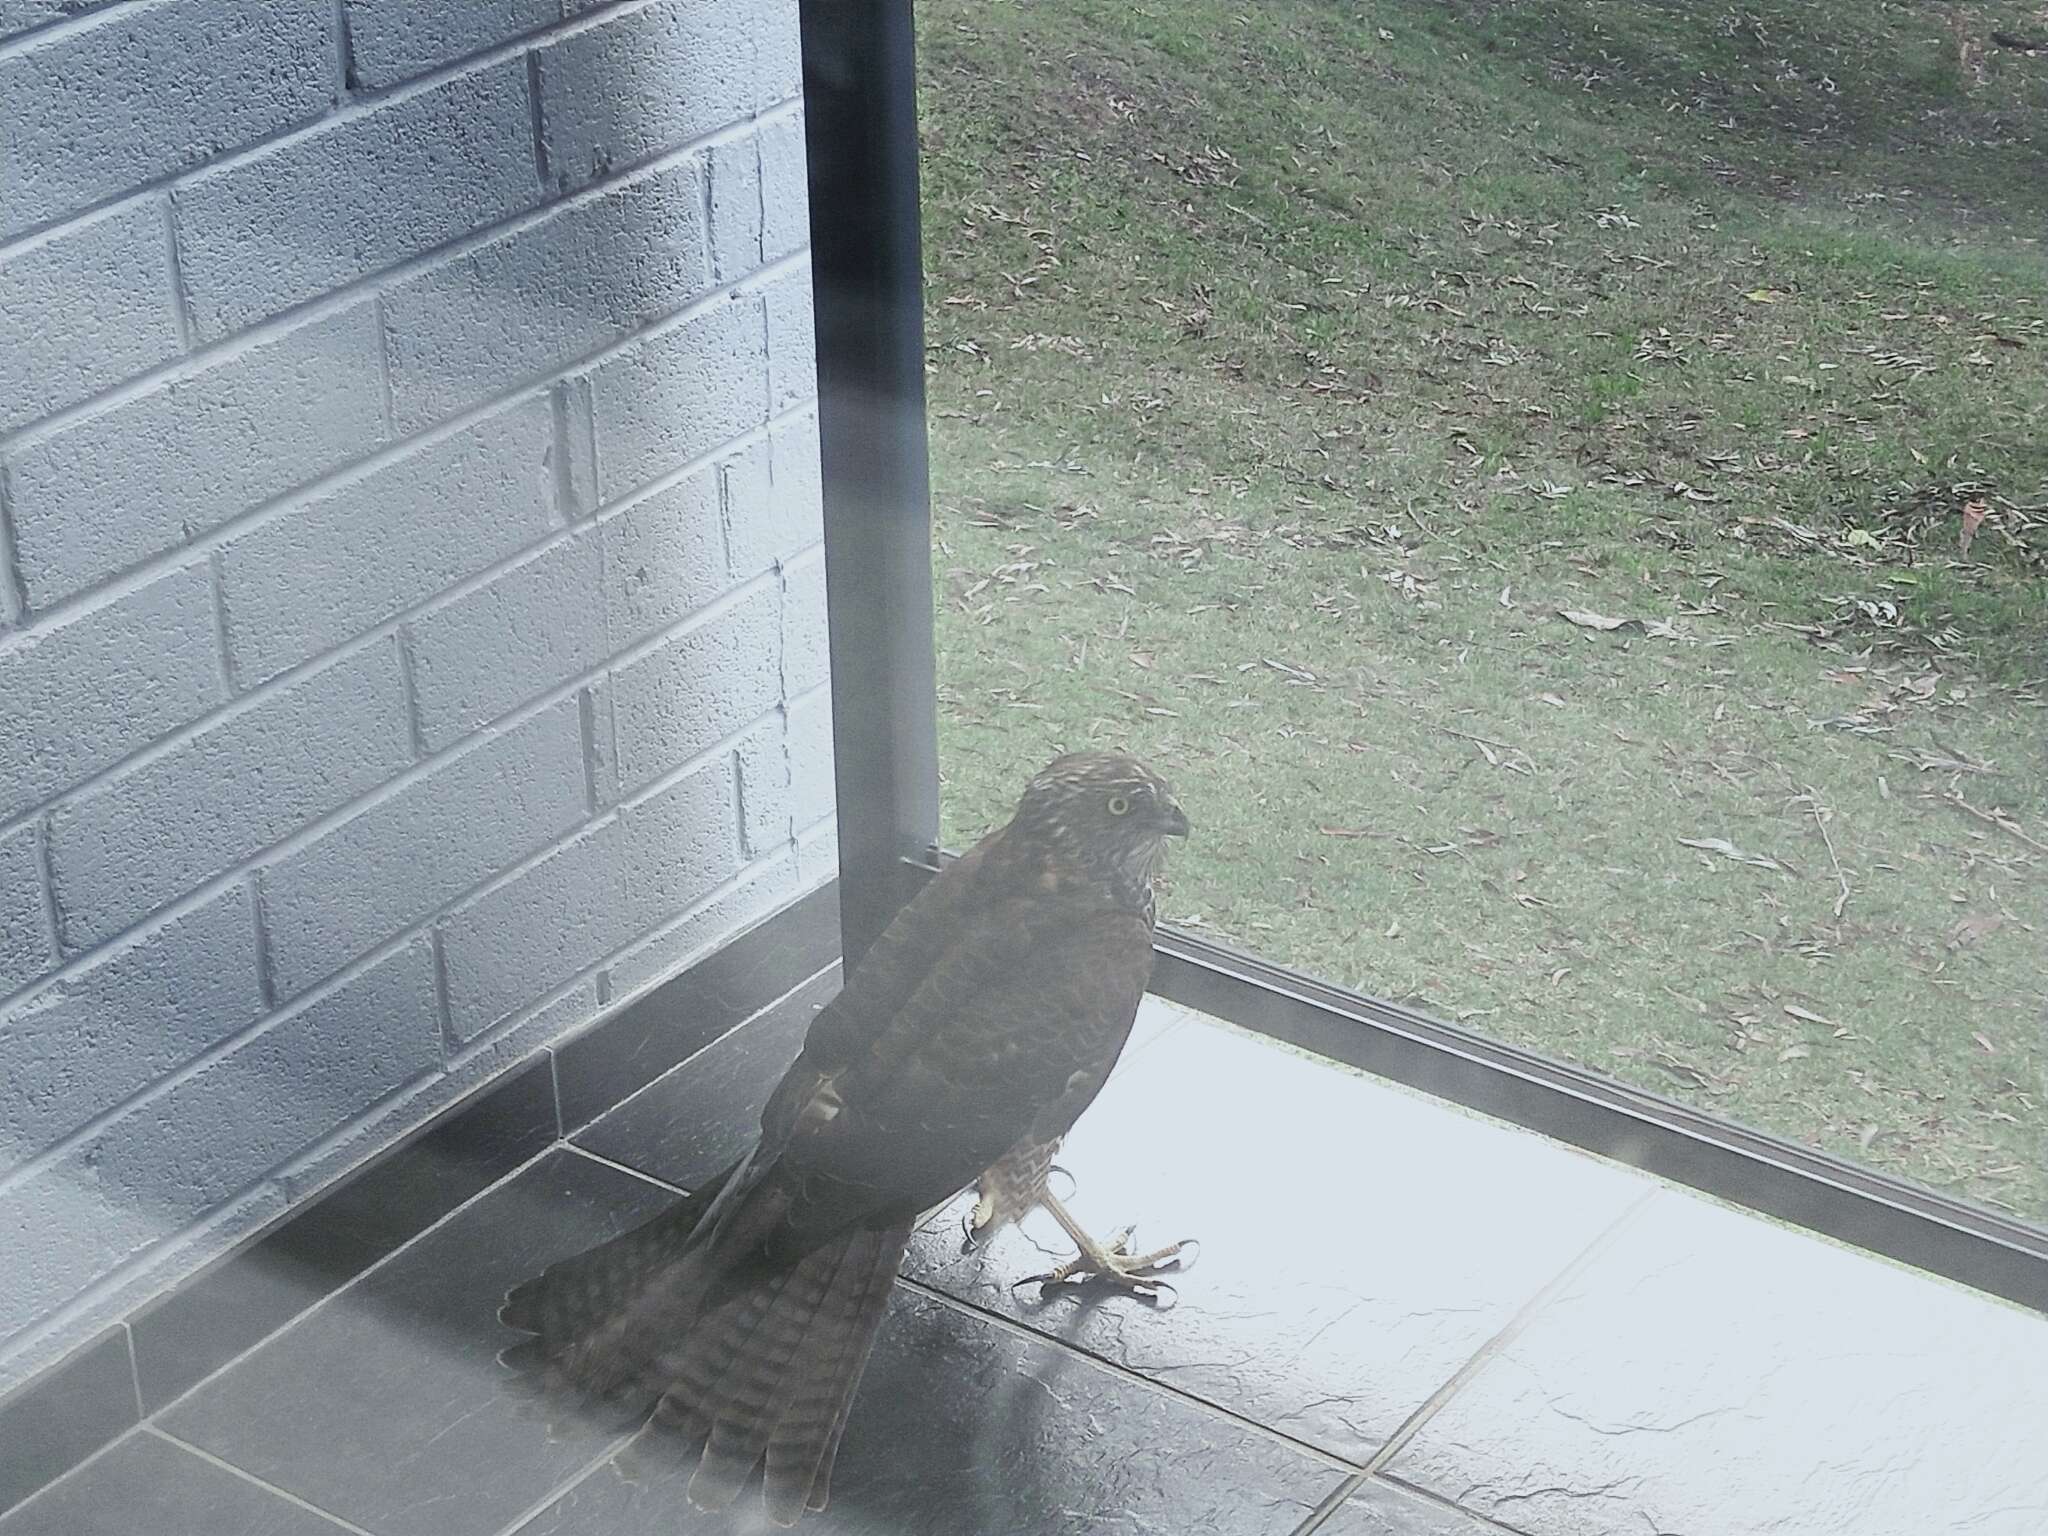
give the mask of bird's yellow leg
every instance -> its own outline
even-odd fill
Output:
[[[1106,1284],[1150,1298],[1170,1289],[1160,1278],[1161,1271],[1186,1268],[1182,1256],[1197,1245],[1185,1239],[1144,1254],[1132,1254],[1129,1244],[1134,1228],[1125,1228],[1104,1245],[1083,1229],[1059,1199],[1046,1190],[1038,1201],[1055,1219],[1078,1249],[1077,1255],[1046,1274],[1035,1276],[1024,1282],[1050,1286],[1076,1281]]]

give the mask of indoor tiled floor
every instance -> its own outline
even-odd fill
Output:
[[[1171,1312],[1093,1295],[1040,1302],[1011,1286],[1059,1251],[1042,1218],[975,1255],[960,1252],[957,1205],[926,1224],[862,1386],[819,1534],[1135,1532],[1358,1536],[1730,1536],[2041,1535],[2048,1523],[2048,1321],[1908,1273],[1154,1002],[1112,1084],[1065,1148],[1077,1215],[1105,1231],[1135,1218],[1141,1243],[1198,1235],[1205,1248]],[[718,1519],[692,1513],[673,1469],[620,1470],[610,1430],[545,1422],[496,1364],[496,1302],[512,1281],[639,1218],[734,1155],[822,993],[814,991],[734,1033],[496,1186],[0,1522],[0,1536],[148,1530],[155,1536],[297,1536],[348,1530],[382,1536],[623,1536],[766,1529],[756,1504]]]

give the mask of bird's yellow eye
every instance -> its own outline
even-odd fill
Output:
[[[1126,796],[1120,794],[1111,797],[1107,803],[1107,809],[1111,815],[1120,817],[1128,813],[1131,807],[1130,799]]]

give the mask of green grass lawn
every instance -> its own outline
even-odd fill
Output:
[[[2048,61],[1985,47],[1992,27],[2048,29],[2028,8],[1769,0],[1733,7],[1599,0],[1383,0],[1380,4],[925,0],[920,16],[945,834],[960,846],[1004,814],[1029,770],[1056,750],[1101,743],[1140,751],[1174,777],[1198,831],[1174,861],[1165,915],[1280,960],[2008,1209],[2048,1218],[2048,689]]]

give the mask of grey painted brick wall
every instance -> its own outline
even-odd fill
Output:
[[[830,874],[835,841],[796,0],[363,0],[267,7],[221,0],[0,0],[0,1391],[476,1086]]]

